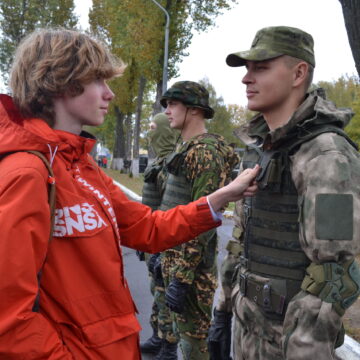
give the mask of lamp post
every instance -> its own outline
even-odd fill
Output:
[[[160,5],[156,0],[151,0],[165,13],[166,17],[165,38],[164,54],[163,75],[162,89],[163,93],[167,90],[167,86],[168,70],[167,72],[168,64],[168,51],[169,31],[170,17],[168,13],[165,8]]]

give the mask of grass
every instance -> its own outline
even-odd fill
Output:
[[[128,174],[120,173],[120,171],[118,170],[107,169],[103,169],[107,175],[113,178],[113,179],[129,189],[134,192],[140,196],[142,195],[142,191],[143,185],[144,184],[143,177],[142,175],[138,177],[132,177]]]

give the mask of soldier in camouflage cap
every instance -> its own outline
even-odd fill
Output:
[[[235,133],[246,146],[240,169],[252,167],[258,162],[263,169],[257,178],[259,190],[253,199],[246,197],[236,203],[233,236],[227,247],[228,253],[221,267],[222,287],[209,336],[211,359],[230,360],[231,322],[233,317],[233,354],[236,360],[306,360],[316,358],[320,360],[336,359],[335,348],[343,343],[342,315],[358,296],[360,287],[360,273],[358,264],[354,259],[360,248],[360,157],[356,146],[343,130],[353,115],[351,109],[337,109],[333,103],[325,99],[324,91],[318,89],[309,93],[315,62],[312,36],[299,29],[279,26],[262,29],[257,33],[250,50],[229,55],[225,60],[229,66],[247,66],[247,71],[242,81],[245,85],[249,109],[259,113]]]
[[[205,87],[195,82],[191,81],[179,81],[172,85],[163,95],[160,101],[161,104],[165,109],[167,105],[167,100],[170,99],[181,101],[185,105],[189,107],[196,107],[204,110],[204,117],[208,119],[212,118],[214,114],[214,110],[209,106],[209,94]]]
[[[171,128],[180,129],[183,142],[178,147],[172,158],[167,164],[168,176],[160,210],[166,210],[181,204],[186,204],[194,200],[207,195],[229,182],[232,169],[238,162],[238,158],[232,147],[227,144],[222,136],[206,133],[205,118],[210,118],[215,114],[208,103],[209,95],[205,88],[197,83],[189,81],[182,81],[174,84],[164,95],[161,100],[161,104],[166,108],[165,113],[168,117]],[[215,291],[217,287],[217,231],[210,231],[197,237],[184,246],[180,246],[161,254],[161,262],[166,291],[165,296],[167,305],[171,309],[175,328],[180,338],[180,346],[184,360],[205,360],[209,359],[206,340],[211,319],[211,313]],[[176,359],[176,347],[164,339],[162,351],[158,354],[157,360]],[[159,319],[164,318],[160,309]]]

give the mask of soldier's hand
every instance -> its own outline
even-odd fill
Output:
[[[189,284],[182,283],[176,279],[173,279],[170,283],[166,290],[165,295],[165,303],[170,309],[172,311],[180,314],[183,313],[185,307],[185,303],[186,295],[190,286]]]
[[[231,360],[230,354],[231,344],[231,325],[232,313],[221,311],[214,309],[214,317],[211,325],[209,330],[208,341],[208,345],[210,357],[210,360]]]
[[[227,185],[208,195],[208,199],[214,211],[217,212],[229,202],[233,202],[239,200],[245,196],[251,196],[255,194],[257,190],[257,185],[255,179],[258,174],[260,170],[259,165],[255,165],[254,169],[247,169],[240,173],[237,178]]]

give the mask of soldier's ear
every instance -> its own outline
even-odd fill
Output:
[[[299,86],[305,82],[306,80],[309,69],[309,65],[306,62],[302,61],[295,66],[294,71],[294,84],[296,87]]]
[[[196,107],[191,107],[190,110],[191,115],[203,115],[204,113],[205,112],[201,109]]]

